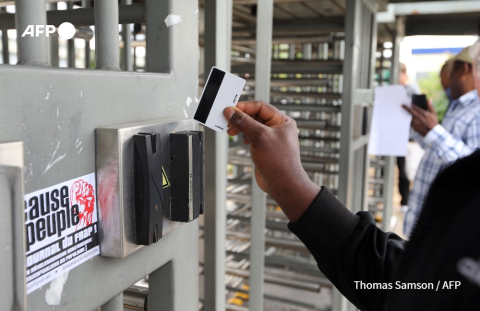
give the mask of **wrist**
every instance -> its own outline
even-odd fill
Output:
[[[427,146],[431,148],[435,145],[440,141],[442,141],[446,131],[441,125],[438,124],[432,128],[424,137],[424,141]]]
[[[317,196],[321,189],[321,187],[310,180],[310,179],[302,167],[301,174],[289,177],[290,182],[286,183],[284,179],[283,182],[273,183],[269,186],[268,192],[281,208],[292,223],[297,221],[309,207]]]

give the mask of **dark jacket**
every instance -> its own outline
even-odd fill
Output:
[[[289,229],[300,238],[315,258],[321,271],[329,278],[339,291],[361,310],[403,310],[480,310],[480,151],[459,160],[444,170],[433,183],[425,202],[423,210],[409,242],[392,233],[385,233],[376,226],[373,216],[367,212],[360,212],[354,215],[347,209],[324,187],[312,204],[297,222],[289,224]],[[396,289],[397,285],[405,286],[404,283],[414,283],[418,287],[433,285],[434,289]],[[360,283],[355,281],[362,281],[384,289],[359,289]]]

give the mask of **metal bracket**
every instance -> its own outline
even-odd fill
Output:
[[[97,202],[99,209],[101,255],[111,257],[124,258],[142,247],[136,243],[134,176],[134,135],[147,132],[158,133],[161,143],[162,163],[169,163],[170,157],[170,133],[188,130],[195,130],[196,124],[194,120],[164,119],[136,123],[132,123],[100,128],[96,128],[96,160]],[[163,189],[164,204],[162,237],[182,224],[170,220],[170,191],[171,187],[167,186]],[[170,175],[170,168],[167,164],[163,166],[167,179]]]

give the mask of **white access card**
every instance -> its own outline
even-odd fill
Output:
[[[195,120],[218,132],[226,132],[228,123],[223,115],[223,112],[226,107],[232,106],[236,106],[246,82],[245,80],[228,72],[221,70],[216,67],[213,67],[210,73],[205,86],[198,106],[194,115]]]

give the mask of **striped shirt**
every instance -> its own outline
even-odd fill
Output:
[[[430,186],[440,171],[450,164],[460,158],[468,156],[480,147],[480,100],[476,90],[472,90],[451,103],[446,113],[441,125],[437,125],[423,137],[415,131],[414,136],[415,140],[425,149],[425,154],[421,161],[416,174],[413,187],[409,197],[409,208],[405,216],[403,232],[409,238],[422,209],[424,201]]]

